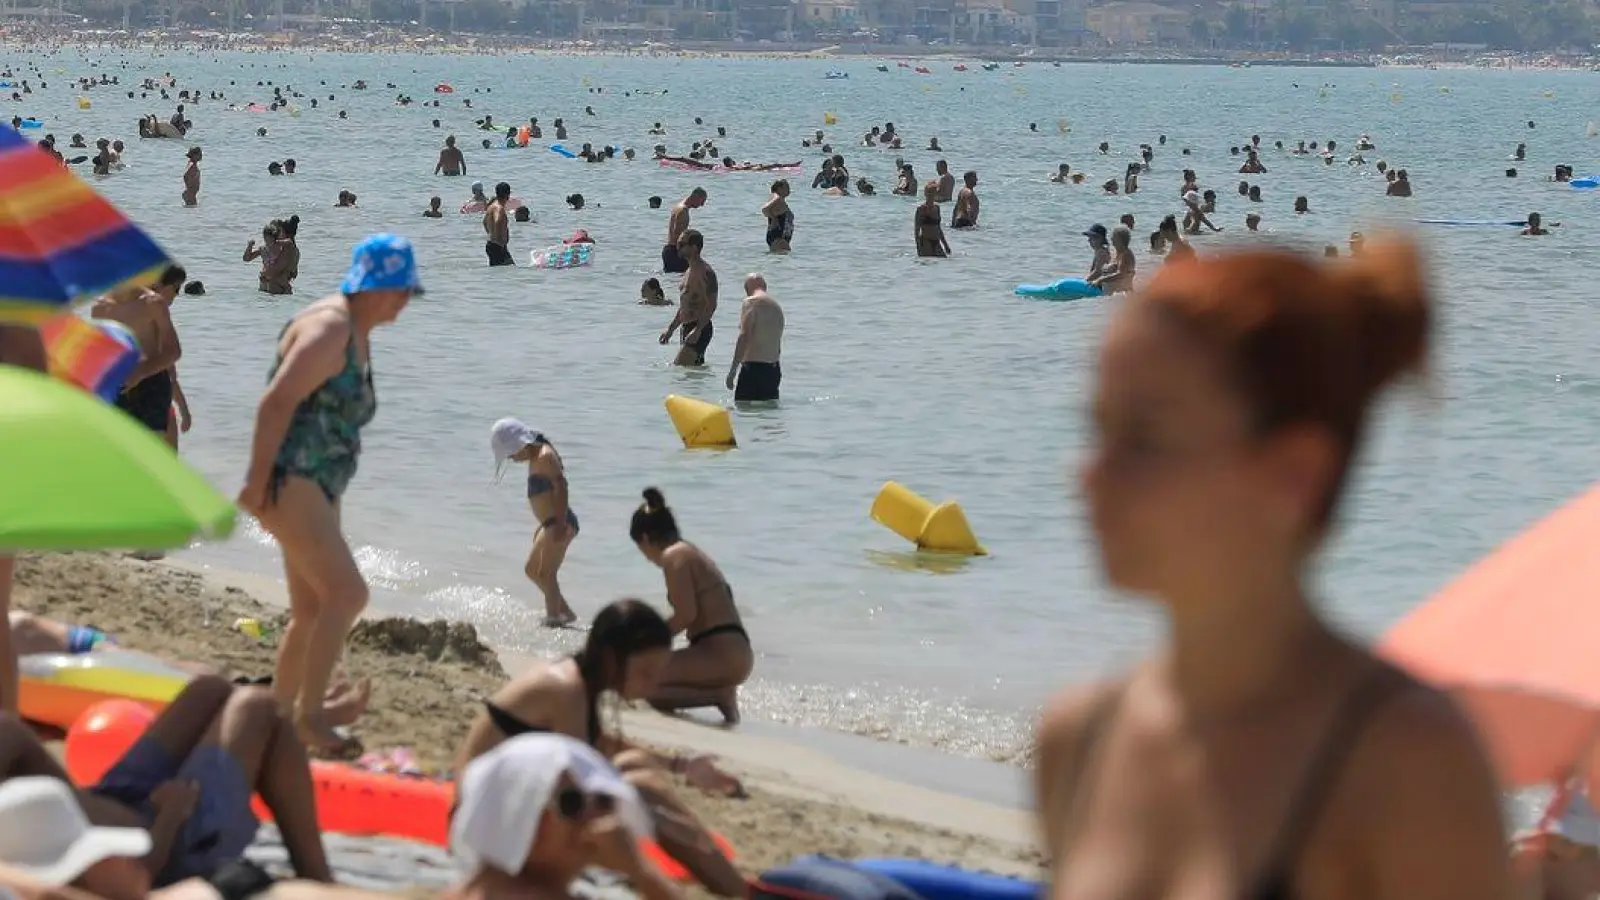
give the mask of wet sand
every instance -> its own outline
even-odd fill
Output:
[[[750,875],[808,852],[846,857],[907,856],[1021,875],[1038,875],[1040,861],[1025,812],[897,782],[859,770],[813,749],[764,736],[751,736],[630,709],[622,719],[625,734],[652,745],[718,753],[726,767],[746,781],[748,799],[711,798],[685,785],[684,795],[693,807],[737,848],[739,866]],[[178,564],[148,563],[102,554],[24,556],[18,562],[14,608],[104,629],[128,649],[219,666],[230,676],[271,674],[272,642],[253,640],[232,627],[239,617],[281,622],[281,587],[262,579],[246,591],[237,579],[209,575]],[[370,751],[407,746],[428,771],[446,770],[480,700],[527,660],[502,660],[466,625],[372,616],[357,624],[344,661],[349,675],[373,680],[372,706],[356,728]],[[388,885],[438,883],[437,854],[415,853],[421,870]],[[404,852],[403,844],[338,840],[335,849],[368,845]]]

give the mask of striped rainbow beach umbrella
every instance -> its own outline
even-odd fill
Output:
[[[0,321],[38,323],[74,304],[130,283],[153,281],[170,260],[155,242],[87,184],[12,128],[0,126]]]

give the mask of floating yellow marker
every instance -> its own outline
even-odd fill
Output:
[[[82,109],[90,109],[92,104],[88,98],[79,96],[76,99],[77,108]]]
[[[838,124],[838,117],[832,112],[825,112],[823,118],[824,124],[830,126]]]
[[[737,446],[729,413],[726,408],[700,400],[669,394],[665,399],[665,407],[677,432],[687,448],[729,448]]]
[[[873,503],[870,512],[871,518],[915,544],[920,550],[976,556],[987,555],[987,551],[979,544],[960,506],[952,500],[936,505],[896,482],[890,481],[883,486]]]

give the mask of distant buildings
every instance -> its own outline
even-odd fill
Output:
[[[1103,42],[1114,45],[1143,45],[1179,42],[1187,40],[1190,14],[1185,10],[1145,0],[1114,0],[1085,10],[1086,28]]]

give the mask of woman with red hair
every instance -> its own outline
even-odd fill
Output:
[[[1156,653],[1113,682],[1063,693],[1048,706],[1039,733],[1036,791],[1057,900],[1201,900],[1502,900],[1513,891],[1495,777],[1470,725],[1446,697],[1388,665],[1326,622],[1308,595],[1311,562],[1330,529],[1376,398],[1392,381],[1425,365],[1433,315],[1421,258],[1411,244],[1370,244],[1360,259],[1325,262],[1284,251],[1237,252],[1170,263],[1117,311],[1104,340],[1094,393],[1093,449],[1081,477],[1106,574],[1116,588],[1157,600],[1170,626]]]

